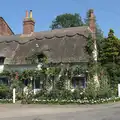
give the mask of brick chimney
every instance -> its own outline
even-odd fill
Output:
[[[89,11],[89,27],[94,34],[96,31],[96,27],[95,20],[94,11],[95,10],[91,9]]]
[[[93,9],[90,9],[89,14],[89,27],[92,32],[93,44],[94,44],[93,51],[93,59],[95,63],[95,69],[96,69],[94,73],[93,78],[96,84],[96,87],[99,87],[100,84],[99,83],[98,75],[97,71],[97,67],[98,53],[97,49],[96,36],[96,26],[95,21],[96,23]]]
[[[32,34],[30,33],[34,32],[35,21],[34,20],[32,17],[32,10],[30,10],[30,15],[27,10],[26,12],[26,16],[23,22],[23,34]]]

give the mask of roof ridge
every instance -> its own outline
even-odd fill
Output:
[[[46,30],[37,32],[33,32],[33,33],[37,33],[48,32],[59,31],[72,29],[79,28],[88,28],[90,26],[78,26],[76,27],[63,28],[50,30]]]
[[[0,36],[0,43],[4,43],[17,42],[19,44],[25,44],[31,41],[36,40],[50,39],[55,38],[62,38],[66,36],[69,37],[73,37],[77,35],[81,36],[88,37],[88,32],[91,32],[88,27],[89,26],[81,26],[79,27],[75,27],[60,29],[56,29],[51,31],[47,31],[35,32],[31,34],[33,35],[27,36],[25,34],[25,36],[21,34],[8,36]]]
[[[20,40],[24,42],[16,41],[18,40],[14,40],[6,41],[8,40],[4,41],[0,41],[0,43],[4,43],[17,42],[17,43],[22,45],[23,44],[29,43],[30,42],[34,40],[43,40],[44,38],[48,39],[57,38],[62,38],[66,36],[69,37],[73,37],[77,35],[82,36],[86,38],[88,38],[86,36],[82,34],[76,33],[76,34],[69,36],[71,35],[66,35],[59,37],[55,36],[48,38],[49,37],[40,38],[36,38],[30,39],[26,41],[22,40]]]

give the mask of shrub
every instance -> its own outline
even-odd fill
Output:
[[[80,93],[79,89],[78,89],[74,90],[74,92],[72,94],[72,99],[75,100],[80,99]]]
[[[108,84],[106,80],[105,81],[101,80],[103,81],[100,81],[100,88],[99,88],[97,97],[100,98],[107,98],[112,97],[113,93],[112,95],[112,91],[109,84]]]
[[[50,99],[59,99],[60,95],[60,90],[54,89],[50,91],[47,96],[49,100]]]
[[[98,92],[98,87],[96,87],[96,82],[95,84],[94,80],[90,80],[87,82],[87,86],[85,90],[85,97],[87,97],[89,99],[96,99]]]
[[[115,88],[111,88],[112,94],[114,96],[118,96],[118,88],[117,87],[119,86],[115,86]]]
[[[0,103],[3,103],[1,104],[6,103],[13,103],[13,100],[11,99],[0,99]]]
[[[9,87],[3,84],[1,84],[0,87],[0,99],[7,98],[8,98],[10,94]]]
[[[23,98],[23,93],[22,92],[18,92],[17,94],[16,92],[16,99],[18,100],[22,100]]]
[[[47,90],[41,90],[37,92],[34,96],[34,98],[46,98],[47,96]]]
[[[65,80],[64,76],[61,76],[59,80],[60,81],[56,81],[55,88],[59,90],[64,90],[65,88]]]
[[[65,89],[65,90],[60,91],[60,98],[63,99],[69,100],[72,99],[72,92],[69,90]]]
[[[32,103],[32,98],[33,100],[34,96],[32,92],[28,92],[28,94],[23,94],[22,100],[21,103],[24,104],[28,104]]]
[[[115,96],[115,94],[113,90],[111,88],[109,82],[108,84],[108,79],[107,75],[103,74],[101,77],[100,81],[99,79],[100,86],[98,90],[98,94],[97,97],[100,98],[109,98]]]

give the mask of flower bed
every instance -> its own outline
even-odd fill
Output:
[[[46,100],[32,99],[33,100],[29,101],[29,104],[99,104],[111,102],[115,102],[120,101],[120,97],[111,97],[113,98],[109,98],[94,100],[95,99],[90,100],[86,99],[82,100],[78,99],[79,100],[60,100],[56,99]]]
[[[12,99],[0,99],[0,103],[12,103]]]

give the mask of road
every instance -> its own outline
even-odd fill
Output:
[[[0,104],[0,120],[120,120],[120,103],[111,103],[113,104],[95,105],[65,105],[59,106],[61,105],[21,105],[17,104],[13,105],[4,105]]]

